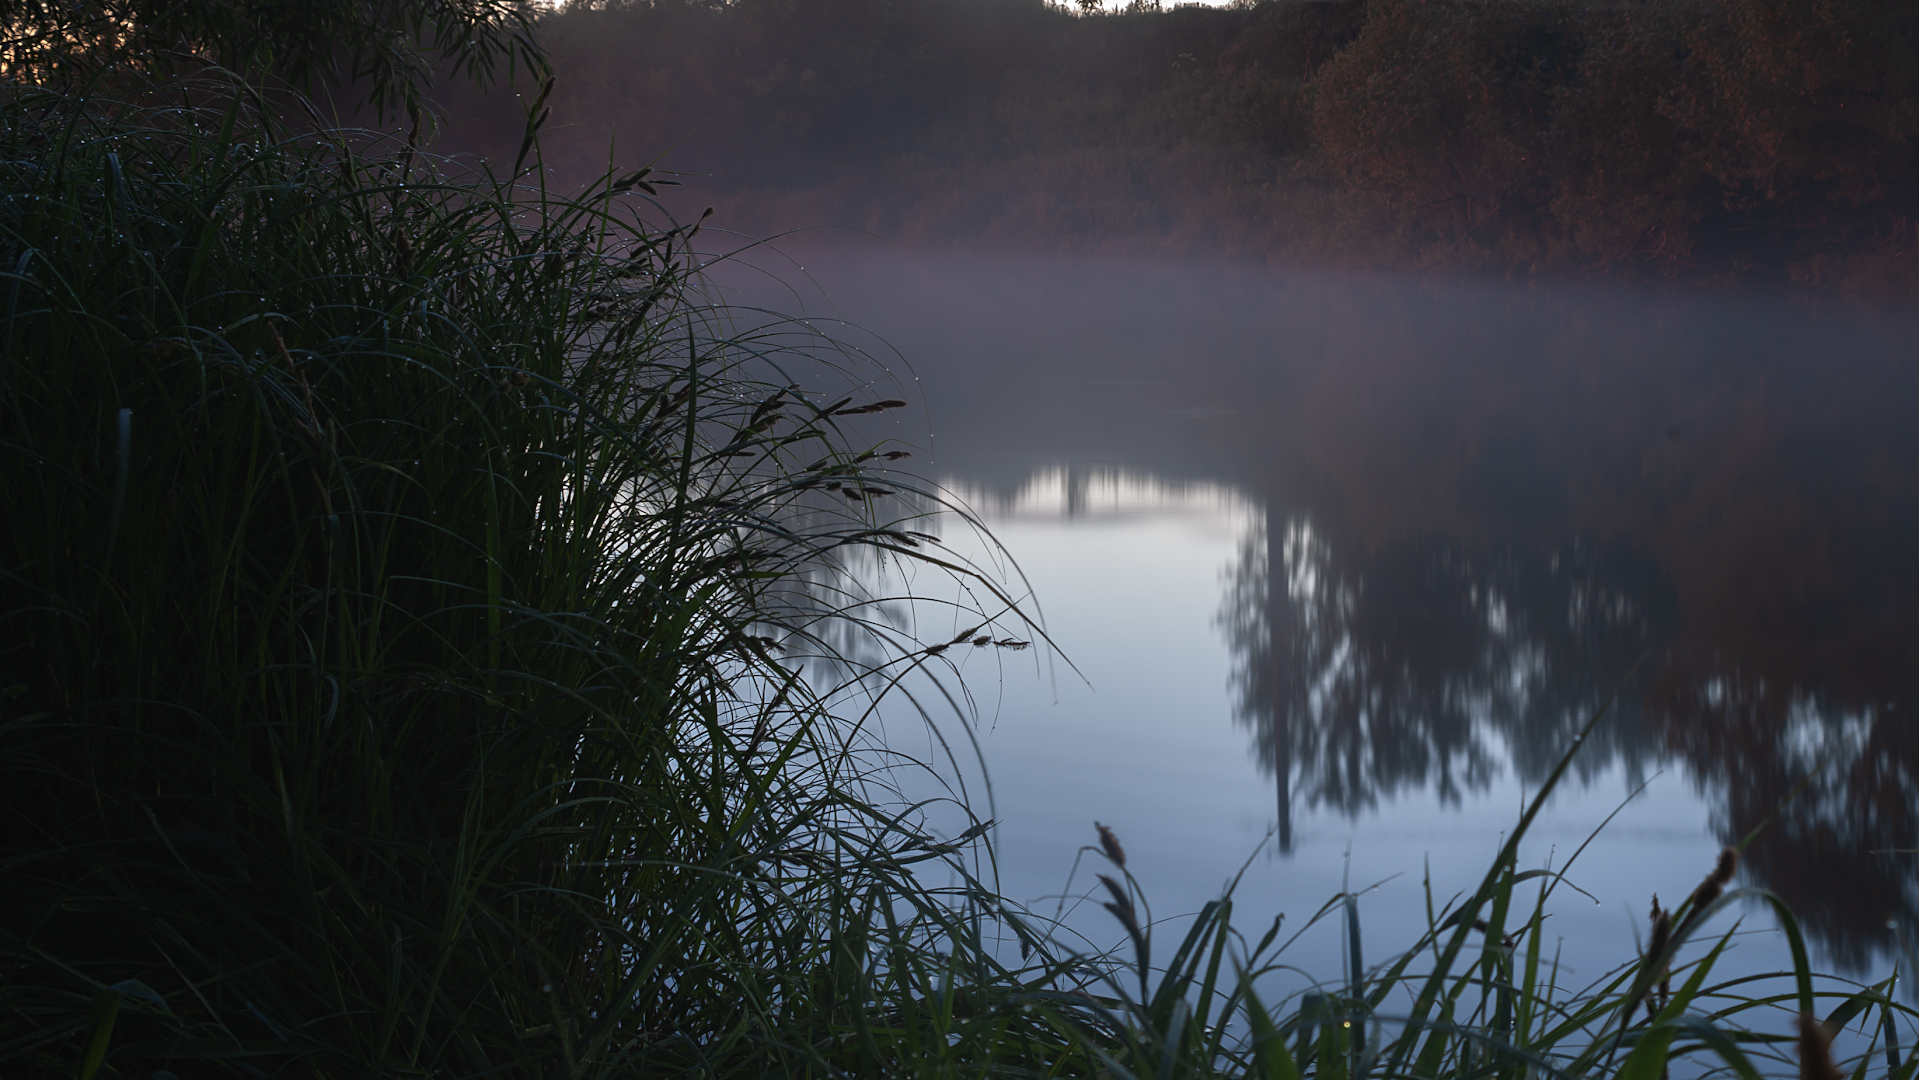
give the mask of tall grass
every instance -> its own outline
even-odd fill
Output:
[[[398,139],[284,126],[245,84],[213,77],[154,86],[103,77],[94,86],[12,89],[1,134],[4,382],[0,444],[0,664],[6,678],[0,752],[9,822],[0,879],[0,1055],[10,1075],[603,1075],[622,1070],[808,1069],[847,1053],[834,1036],[870,999],[849,986],[871,962],[846,936],[861,917],[883,921],[872,940],[909,953],[954,917],[911,875],[914,861],[959,856],[890,812],[868,770],[874,748],[780,650],[817,651],[826,625],[858,616],[791,584],[854,549],[922,559],[929,543],[889,524],[872,450],[843,428],[875,395],[811,395],[783,373],[784,356],[737,338],[699,290],[693,226],[648,223],[645,173],[613,177],[569,199],[542,190],[532,131],[511,176],[451,170]]]
[[[1140,889],[1115,838],[1101,828],[1101,855],[1122,875],[1100,878],[1109,909],[1125,933],[1131,958],[1079,969],[1088,1048],[1110,1075],[1124,1077],[1260,1077],[1266,1080],[1466,1077],[1653,1080],[1669,1077],[1799,1075],[1804,1080],[1877,1075],[1907,1080],[1919,1065],[1911,1053],[1916,1013],[1897,999],[1898,974],[1869,985],[1815,973],[1792,911],[1767,889],[1732,888],[1738,849],[1728,847],[1673,911],[1654,911],[1644,946],[1596,979],[1578,984],[1562,968],[1549,928],[1553,893],[1566,883],[1584,845],[1563,866],[1520,868],[1520,842],[1601,717],[1593,716],[1532,800],[1475,889],[1447,900],[1435,897],[1427,878],[1427,931],[1408,946],[1368,965],[1356,893],[1336,895],[1283,941],[1278,920],[1252,945],[1234,928],[1232,891],[1193,917],[1163,969],[1148,962],[1156,947]],[[1259,988],[1284,969],[1286,947],[1321,921],[1341,938],[1345,975],[1339,982],[1317,982],[1269,1008]],[[1774,916],[1792,958],[1790,968],[1773,972],[1716,975],[1744,924],[1715,917],[1755,906]],[[1833,1035],[1854,1032],[1851,1055],[1834,1053]]]
[[[1670,1067],[1753,1076],[1777,1065],[1829,1076],[1820,1027],[1790,1028],[1798,1016],[1867,1028],[1892,1080],[1911,1077],[1909,1014],[1887,982],[1864,988],[1815,979],[1789,912],[1761,892],[1702,888],[1652,933],[1655,945],[1591,987],[1565,986],[1546,945],[1546,906],[1565,869],[1521,869],[1518,842],[1561,774],[1554,773],[1474,893],[1433,907],[1428,934],[1381,965],[1366,964],[1355,897],[1338,896],[1314,918],[1340,921],[1347,978],[1268,1006],[1260,991],[1284,957],[1279,924],[1253,943],[1233,929],[1231,895],[1204,909],[1169,949],[1111,832],[1098,850],[1115,871],[1098,887],[1124,943],[1110,954],[1072,950],[1059,930],[996,895],[968,855],[987,825],[936,838],[883,781],[899,762],[802,662],[870,648],[851,668],[861,686],[886,685],[966,641],[1019,646],[1007,596],[886,508],[938,497],[893,474],[852,425],[886,403],[882,390],[812,393],[792,376],[835,356],[736,331],[699,288],[698,225],[650,224],[649,174],[615,175],[564,199],[540,184],[536,105],[510,173],[460,172],[399,139],[286,125],[243,83],[218,77],[150,85],[108,75],[92,86],[11,88],[0,133],[0,343],[0,781],[8,816],[0,869],[0,1062],[7,1076],[1023,1076],[1377,1078],[1659,1076]],[[967,578],[983,603],[960,638],[922,645],[893,633],[838,569],[853,557],[917,562]],[[1756,896],[1779,912],[1795,961],[1780,983],[1712,980],[1729,939],[1707,917]]]

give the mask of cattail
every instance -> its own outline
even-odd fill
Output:
[[[1799,1036],[1800,1080],[1840,1080],[1842,1075],[1832,1060],[1831,1051],[1831,1034],[1822,1023],[1810,1014],[1802,1014],[1798,1019]]]
[[[1126,861],[1126,855],[1115,834],[1110,828],[1095,820],[1095,826],[1099,836],[1102,849],[1106,856],[1118,867],[1124,869]]]

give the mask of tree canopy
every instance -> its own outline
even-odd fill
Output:
[[[80,62],[127,63],[143,66],[188,60],[209,62],[246,74],[268,74],[306,89],[323,82],[354,85],[379,112],[415,105],[436,71],[487,82],[502,68],[523,65],[542,70],[546,63],[533,37],[534,7],[521,0],[70,0],[0,0],[0,54],[10,72],[37,71],[43,74]]]

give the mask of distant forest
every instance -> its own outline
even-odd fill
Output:
[[[1892,0],[1281,0],[1219,8],[1145,6],[1099,12],[1022,0],[613,0],[570,4],[542,19],[541,34],[562,73],[542,135],[546,166],[561,185],[650,162],[686,175],[661,197],[683,215],[717,205],[717,224],[757,234],[815,225],[854,226],[909,244],[1219,255],[1325,265],[1801,283],[1898,296],[1919,295],[1919,5]],[[511,160],[522,131],[521,113],[499,92],[450,98],[443,147]]]

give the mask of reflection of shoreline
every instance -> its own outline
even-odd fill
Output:
[[[1431,786],[1444,804],[1484,787],[1508,765],[1527,782],[1541,779],[1586,720],[1605,703],[1636,659],[1668,632],[1671,606],[1656,578],[1629,589],[1621,583],[1648,574],[1642,560],[1576,543],[1539,561],[1508,551],[1484,560],[1442,539],[1403,543],[1360,558],[1336,546],[1307,521],[1272,508],[1248,537],[1229,577],[1219,622],[1237,658],[1234,678],[1239,720],[1251,730],[1258,759],[1308,807],[1328,806],[1351,815],[1407,788]],[[1618,761],[1641,776],[1659,757],[1638,727],[1638,710],[1629,705],[1614,710],[1575,769],[1586,778]]]
[[[1155,476],[1115,467],[1062,464],[1037,469],[1013,490],[990,489],[952,478],[942,481],[943,489],[987,520],[1017,518],[1108,519],[1201,513],[1235,519],[1248,518],[1255,512],[1242,496],[1228,486],[1209,482],[1164,481]]]
[[[1919,922],[1919,865],[1873,853],[1906,844],[1915,833],[1919,764],[1900,725],[1884,722],[1898,704],[1848,708],[1829,689],[1739,678],[1724,656],[1703,664],[1683,641],[1670,585],[1642,556],[1575,542],[1541,557],[1506,550],[1482,555],[1438,539],[1358,552],[1337,548],[1305,521],[1270,510],[1243,544],[1219,619],[1235,655],[1236,720],[1250,731],[1255,757],[1276,782],[1282,850],[1290,848],[1294,806],[1329,809],[1351,818],[1407,791],[1430,788],[1444,805],[1486,788],[1509,766],[1521,781],[1538,783],[1586,719],[1619,695],[1574,768],[1585,779],[1616,767],[1641,778],[1665,758],[1679,758],[1696,783],[1716,793],[1715,834],[1733,844],[1765,822],[1746,854],[1748,875],[1784,896],[1840,965],[1858,969],[1894,944],[1889,921]],[[1648,670],[1627,686],[1619,682],[1642,655]]]
[[[1343,277],[1335,280],[1224,267],[971,259],[849,262],[822,271],[843,307],[914,360],[939,430],[937,465],[977,509],[1101,520],[1101,515],[1165,512],[1177,497],[1101,502],[1102,475],[1158,477],[1164,489],[1226,492],[1251,521],[1270,507],[1281,544],[1242,555],[1239,691],[1272,740],[1267,698],[1291,700],[1287,805],[1358,806],[1428,774],[1458,790],[1510,753],[1518,776],[1539,775],[1628,669],[1651,653],[1604,736],[1617,744],[1598,755],[1681,761],[1723,809],[1715,829],[1735,840],[1767,818],[1812,761],[1802,749],[1826,731],[1847,750],[1810,796],[1795,799],[1747,852],[1746,871],[1794,904],[1842,965],[1890,943],[1887,918],[1918,923],[1919,856],[1871,856],[1919,837],[1919,325],[1909,314],[1612,289],[1508,288],[1497,283]],[[1318,590],[1272,595],[1253,563],[1284,562],[1287,523],[1307,522],[1325,552]],[[1034,468],[1063,460],[1101,463],[1060,474],[1051,500],[1032,494]],[[1316,630],[1288,638],[1307,609],[1321,611]]]

